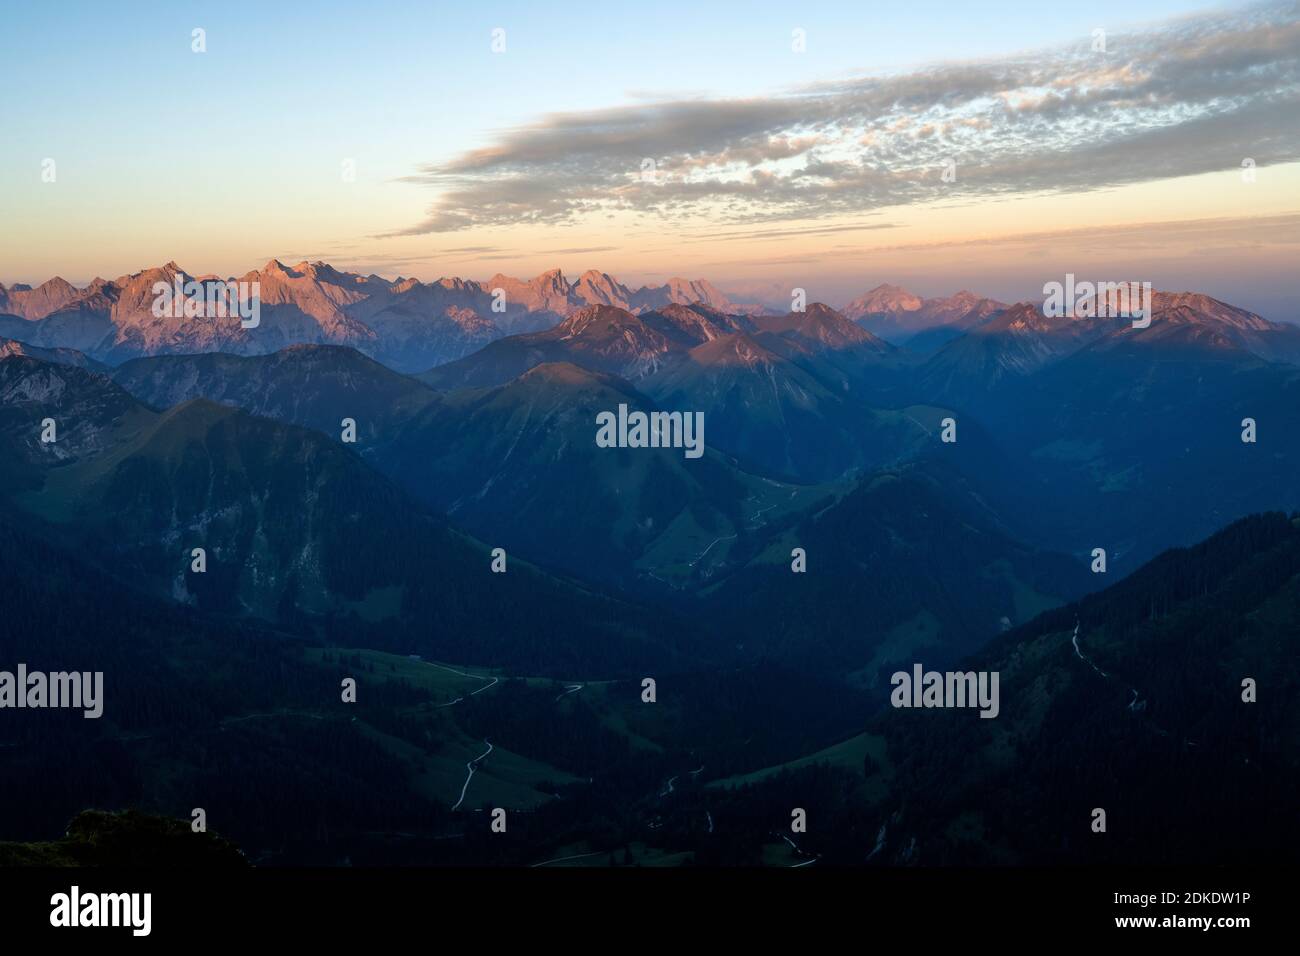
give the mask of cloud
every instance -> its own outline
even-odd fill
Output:
[[[1268,3],[1230,12],[1178,19],[1144,31],[1106,36],[1104,51],[1094,50],[1092,36],[1077,44],[996,61],[941,64],[893,75],[852,77],[748,99],[680,99],[542,116],[534,123],[506,131],[491,145],[420,169],[402,180],[439,191],[423,220],[390,236],[453,232],[481,226],[570,223],[592,215],[628,211],[674,221],[739,224],[823,218],[942,199],[1085,190],[1234,168],[1249,156],[1260,166],[1300,159],[1300,23],[1293,4]]]
[[[1192,243],[1221,242],[1223,248],[1300,246],[1300,213],[1289,212],[1269,217],[1224,217],[1187,220],[1166,220],[1033,231],[1001,236],[948,239],[927,242],[874,246],[862,255],[879,256],[897,252],[916,253],[965,248],[1023,246],[1035,248],[1046,248],[1064,244],[1071,248],[1110,252],[1126,249],[1149,256],[1153,247],[1183,248]]]
[[[881,230],[898,228],[898,224],[890,222],[869,224],[852,224],[784,229],[732,230],[721,232],[696,234],[682,241],[696,242],[735,239],[758,240],[770,240],[797,237],[829,235],[838,233]]]

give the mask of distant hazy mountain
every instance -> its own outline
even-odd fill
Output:
[[[573,296],[587,305],[605,305],[630,310],[634,308],[632,301],[635,295],[631,289],[607,274],[596,270],[590,270],[582,274],[571,289]]]
[[[660,286],[631,287],[604,272],[589,270],[572,283],[557,269],[526,280],[498,274],[485,281],[450,277],[427,283],[408,278],[393,280],[341,271],[323,262],[301,262],[292,267],[273,259],[261,268],[226,281],[258,282],[261,290],[262,319],[257,328],[242,328],[238,320],[154,317],[155,284],[218,279],[190,274],[173,262],[109,280],[97,279],[82,290],[57,277],[36,288],[0,285],[0,335],[42,349],[73,349],[110,366],[140,356],[221,352],[242,355],[267,354],[295,344],[332,344],[353,347],[399,371],[414,372],[456,361],[503,337],[547,331],[591,308],[614,308],[636,316],[657,313],[671,323],[673,307],[692,307],[719,328],[753,332],[769,331],[761,307],[738,304],[705,279],[672,278]],[[982,367],[1000,377],[1000,366],[1029,367],[1090,338],[1088,321],[1078,328],[1042,327],[1025,313],[1037,307],[1022,302],[1011,321],[997,323],[1010,306],[964,290],[950,297],[922,298],[894,285],[880,285],[849,304],[841,314],[883,342],[904,345],[909,353],[934,354],[936,379]],[[1300,328],[1275,323],[1196,293],[1157,293],[1157,309],[1175,322],[1180,311],[1230,330],[1235,342],[1272,361],[1300,361]],[[992,333],[993,340],[971,340],[940,357],[943,348],[980,331]],[[1021,340],[1005,356],[997,336],[1009,332]],[[496,377],[497,385],[525,370],[517,366],[513,374]]]
[[[270,352],[298,342],[326,342],[373,347],[376,337],[371,329],[348,315],[345,309],[366,294],[340,281],[341,275],[325,268],[308,267],[296,272],[273,260],[263,269],[240,278],[261,283],[262,323],[256,328],[242,329],[238,317],[204,319],[154,315],[155,285],[196,280],[173,262],[114,280],[54,312],[27,320],[26,328],[15,328],[14,320],[0,324],[0,331],[42,347],[72,347],[112,365],[139,355],[220,351],[238,354]]]
[[[1149,356],[1175,361],[1199,356],[1227,355],[1234,350],[1270,362],[1300,362],[1300,327],[1273,322],[1201,294],[1154,292],[1150,327],[1136,330],[1128,317],[1047,317],[1035,303],[1020,303],[978,325],[928,356],[918,373],[918,389],[929,398],[971,408],[980,408],[998,391],[1094,344],[1097,349],[1122,348],[1133,342],[1152,346]]]
[[[845,307],[844,314],[857,322],[865,317],[883,315],[899,315],[909,313],[919,313],[923,307],[925,300],[901,287],[886,283],[873,288]]]
[[[633,294],[632,304],[635,311],[657,310],[669,305],[702,305],[718,311],[736,314],[754,310],[731,303],[727,296],[705,279],[689,280],[673,277],[661,287],[644,287]]]
[[[12,355],[24,355],[48,362],[75,366],[105,373],[109,368],[74,349],[66,348],[47,349],[31,346],[19,341],[0,338],[0,358]]]
[[[173,262],[109,281],[100,279],[81,290],[58,278],[37,288],[0,286],[0,334],[43,348],[73,348],[111,365],[139,356],[219,351],[239,355],[266,354],[294,344],[331,344],[352,346],[396,369],[414,371],[459,358],[502,336],[548,328],[589,305],[615,305],[638,313],[672,304],[703,304],[725,311],[742,311],[707,281],[674,279],[662,286],[632,290],[605,274],[589,270],[573,285],[556,269],[526,281],[499,274],[484,282],[452,277],[425,284],[413,279],[390,280],[341,271],[323,262],[301,262],[291,267],[272,259],[263,268],[229,279],[259,283],[262,310],[258,327],[243,329],[237,319],[157,317],[152,314],[155,284],[217,279],[192,275]]]
[[[1154,292],[1153,324],[1148,329],[1121,329],[1109,338],[1118,342],[1130,337],[1168,348],[1195,348],[1208,351],[1237,348],[1270,362],[1300,363],[1300,326],[1284,323],[1276,323],[1203,294]]]
[[[982,323],[1008,307],[1004,304],[964,290],[950,297],[924,299],[894,285],[884,284],[874,288],[845,307],[843,314],[886,341],[899,345],[906,344],[912,351],[925,351]]]
[[[64,309],[82,296],[82,292],[60,277],[55,277],[35,288],[19,283],[7,288],[0,282],[0,312],[20,316],[29,320],[35,320]]]

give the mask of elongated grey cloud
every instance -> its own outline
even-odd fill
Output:
[[[1140,32],[1083,39],[1078,44],[999,61],[943,64],[896,75],[855,77],[752,99],[698,99],[638,104],[596,111],[552,114],[501,135],[495,144],[416,171],[404,180],[439,190],[423,221],[391,235],[442,233],[483,226],[568,223],[589,214],[618,211],[736,223],[777,223],[942,199],[1090,189],[1240,167],[1247,157],[1260,167],[1300,159],[1300,21],[1294,4],[1268,3],[1230,12],[1177,20]]]

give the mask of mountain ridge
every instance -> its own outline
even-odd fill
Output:
[[[485,281],[448,275],[433,281],[358,274],[316,259],[289,264],[273,257],[260,267],[228,278],[190,273],[174,261],[108,279],[97,278],[81,289],[57,276],[37,286],[0,284],[0,336],[45,349],[73,349],[110,366],[141,356],[219,351],[235,354],[266,354],[294,344],[334,344],[354,347],[397,370],[412,373],[454,361],[504,337],[548,330],[590,307],[616,307],[634,315],[670,315],[674,307],[691,307],[735,322],[761,319],[781,312],[735,301],[708,280],[671,277],[660,285],[629,286],[606,272],[590,268],[572,282],[556,267],[526,280],[498,273]],[[1014,309],[1039,307],[1031,302],[1008,304],[964,290],[948,297],[922,298],[897,285],[881,284],[835,312],[883,341],[915,353],[933,353]],[[238,321],[152,315],[155,283],[258,282],[262,315],[257,328],[243,328]],[[1253,349],[1273,348],[1273,358],[1294,362],[1300,357],[1300,328],[1267,320],[1201,292],[1156,292],[1156,309],[1172,316],[1178,307],[1233,329],[1237,340],[1251,339]]]
[[[701,303],[720,310],[742,312],[707,280],[671,279],[663,285],[631,289],[606,274],[590,270],[572,284],[558,268],[526,280],[498,274],[484,281],[447,276],[431,282],[409,279],[390,280],[343,271],[320,260],[287,265],[275,257],[257,269],[225,278],[189,273],[174,261],[107,280],[97,279],[81,290],[57,277],[35,288],[24,285],[0,286],[0,334],[43,348],[74,348],[110,365],[141,356],[220,350],[236,354],[264,354],[292,344],[332,344],[353,346],[401,370],[414,371],[459,357],[503,335],[546,329],[591,305],[616,305],[638,313],[670,305]],[[154,283],[171,284],[179,282],[258,282],[263,316],[258,328],[242,328],[238,323],[153,316]]]

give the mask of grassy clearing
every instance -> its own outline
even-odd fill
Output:
[[[786,770],[795,770],[818,763],[824,763],[862,774],[866,757],[870,755],[882,771],[882,775],[888,775],[889,767],[884,737],[863,733],[809,755],[746,774],[734,776],[710,782],[708,788],[732,788],[760,782]]]

